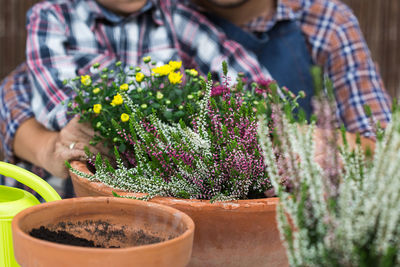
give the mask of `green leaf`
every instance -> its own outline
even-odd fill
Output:
[[[312,66],[311,70],[312,79],[313,77],[314,89],[315,95],[319,97],[323,91],[323,83],[322,72],[321,67],[317,66]]]
[[[120,144],[118,148],[119,148],[119,151],[123,153],[124,152],[126,151],[126,146],[123,142],[122,144]]]
[[[163,113],[164,117],[169,121],[172,120],[173,116],[173,113],[171,111],[167,110],[166,109]]]
[[[228,72],[228,65],[226,61],[223,61],[222,63],[222,67],[224,76],[227,76]]]
[[[175,118],[181,118],[185,116],[185,112],[183,111],[178,111],[174,113],[173,113]]]
[[[122,198],[122,196],[118,194],[114,191],[112,191],[112,193],[114,197],[118,197]]]

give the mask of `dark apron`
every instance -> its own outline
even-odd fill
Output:
[[[300,107],[304,110],[308,117],[312,114],[311,99],[313,92],[313,80],[310,72],[313,62],[307,46],[305,38],[300,28],[295,21],[287,20],[277,22],[272,29],[258,37],[223,19],[210,15],[208,18],[221,28],[230,39],[234,40],[240,44],[245,48],[255,54],[259,61],[270,73],[280,86],[285,86],[291,91],[296,94],[302,90],[306,93],[306,98],[298,100]]]

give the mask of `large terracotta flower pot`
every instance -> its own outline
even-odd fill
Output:
[[[180,199],[165,197],[156,197],[150,201],[162,204],[181,210],[192,218],[196,225],[192,256],[189,266],[209,267],[214,266],[288,266],[285,250],[279,235],[276,222],[276,212],[277,198],[271,198],[210,203],[209,201]],[[112,190],[122,195],[138,196],[139,194],[125,192],[111,188],[102,183],[93,182],[71,173],[74,189],[77,196],[112,196]],[[90,173],[84,162],[71,162],[72,167],[86,173]]]
[[[88,197],[56,201],[39,205],[26,209],[13,218],[12,226],[15,256],[18,263],[23,267],[45,267],[80,266],[84,267],[121,266],[152,266],[157,267],[186,266],[190,259],[191,255],[194,230],[194,224],[191,218],[180,211],[167,206],[137,200],[109,197]],[[100,244],[107,248],[84,247],[60,244],[32,237],[29,232],[42,226],[52,231],[64,230],[69,234],[92,241],[96,244]],[[151,237],[156,243],[149,242],[145,245],[132,246],[133,243],[143,240],[143,236]]]

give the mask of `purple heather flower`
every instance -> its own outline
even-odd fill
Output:
[[[212,97],[216,96],[220,96],[226,93],[227,92],[229,92],[229,88],[228,88],[224,85],[216,85],[218,86],[214,86],[211,91],[211,95]]]

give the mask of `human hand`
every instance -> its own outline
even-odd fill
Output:
[[[316,128],[313,133],[313,138],[315,145],[314,158],[317,163],[323,168],[328,167],[337,167],[342,168],[343,165],[338,154],[339,150],[334,147],[343,145],[343,140],[341,132],[338,130],[331,130]],[[371,139],[364,137],[360,137],[361,149],[365,152],[373,153],[375,148],[375,142]],[[354,150],[357,146],[357,135],[353,133],[347,132],[345,134],[345,138],[350,149],[350,150]],[[330,165],[334,164],[335,163],[339,166],[326,166],[327,164]],[[338,162],[334,162],[334,156],[336,156]],[[337,137],[333,136],[337,133]],[[336,144],[328,144],[331,142]],[[332,164],[328,164],[329,161]],[[336,133],[333,131],[338,131]]]
[[[75,117],[59,132],[54,132],[50,136],[38,157],[41,166],[53,175],[63,178],[68,177],[68,170],[65,165],[65,161],[80,160],[86,160],[86,154],[84,148],[87,146],[92,153],[101,153],[106,154],[108,150],[100,144],[94,147],[88,144],[94,135],[94,131],[88,123],[79,123],[79,117]]]
[[[338,156],[336,148],[335,139],[333,132],[330,130],[318,128],[315,128],[312,135],[314,144],[314,161],[324,168],[327,162],[327,159],[333,157]]]

